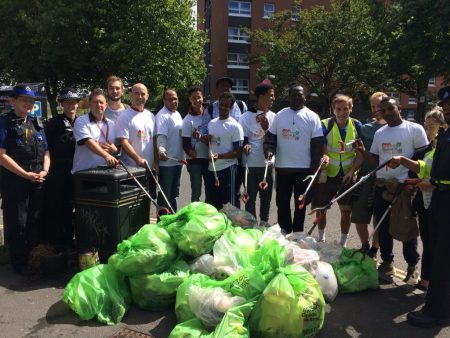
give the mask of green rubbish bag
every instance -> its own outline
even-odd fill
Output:
[[[222,320],[217,326],[214,331],[210,333],[208,330],[198,318],[191,319],[177,325],[172,331],[169,338],[246,338],[250,338],[249,330],[246,324],[249,316],[256,303],[256,298],[248,302],[231,308],[227,311]]]
[[[250,266],[250,258],[258,247],[259,238],[262,236],[262,232],[256,229],[244,229],[237,227],[229,227],[219,239],[215,243],[213,249],[214,263],[214,267],[216,271],[216,277],[226,277],[231,275],[242,269]]]
[[[339,292],[344,293],[352,293],[359,292],[364,290],[378,288],[379,286],[378,272],[376,266],[376,262],[369,257],[363,257],[362,253],[355,249],[348,249],[344,248],[338,261],[332,263],[333,268],[338,282]],[[351,255],[355,253],[353,257]]]
[[[281,337],[285,338],[302,337],[314,337],[323,325],[325,313],[325,302],[319,285],[311,274],[300,265],[289,265],[284,268],[280,268],[278,273],[270,282],[260,297],[250,316],[249,323],[250,331],[252,336],[266,338],[271,337]]]
[[[212,335],[212,338],[249,338],[250,336],[249,330],[247,324],[248,317],[255,306],[257,301],[256,297],[255,299],[243,304],[230,308],[226,313],[222,320],[219,324],[215,329]]]
[[[189,290],[191,286],[196,285],[205,285],[207,282],[212,281],[210,277],[206,275],[200,274],[193,274],[185,279],[178,287],[176,295],[175,310],[177,320],[178,324],[194,318],[196,318],[190,307],[189,302]]]
[[[196,318],[191,319],[176,325],[169,335],[169,338],[211,338],[211,334],[206,328],[200,320]]]
[[[131,302],[131,297],[130,292],[123,278],[112,266],[104,264],[105,265],[98,265],[78,273],[72,278],[65,288],[63,296],[63,301],[76,313],[84,320],[89,320],[95,318],[101,323],[112,325],[119,323],[127,311]]]
[[[201,202],[192,202],[173,215],[167,215],[161,216],[161,220],[158,224],[167,229],[170,234],[173,238],[181,252],[192,257],[197,257],[211,252],[215,241],[221,237],[230,222],[226,216],[218,211],[214,206]]]
[[[109,258],[108,263],[112,265],[119,271],[123,273],[127,276],[132,276],[141,274],[158,273],[165,271],[172,263],[175,260],[177,252],[175,243],[171,238],[168,232],[163,228],[154,224],[146,224],[136,234],[118,244],[117,249],[117,253],[113,255]]]
[[[136,275],[129,278],[131,292],[133,303],[143,310],[154,311],[161,311],[171,308],[175,303],[176,294],[178,286],[183,282],[185,278],[189,276],[189,266],[184,260],[177,260],[169,267],[167,271],[159,274]]]

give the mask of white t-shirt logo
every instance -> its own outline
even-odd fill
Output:
[[[292,130],[289,128],[283,128],[282,131],[282,137],[286,140],[299,140],[300,136],[300,132],[297,130]]]
[[[393,156],[402,154],[402,143],[400,142],[393,144],[389,142],[387,143],[382,143],[382,151],[386,154],[390,154]]]

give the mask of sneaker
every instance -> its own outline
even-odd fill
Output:
[[[419,280],[419,272],[416,267],[417,266],[408,266],[405,279],[403,280],[406,284],[413,285],[417,284]]]
[[[379,265],[378,270],[379,272],[384,274],[387,275],[394,275],[395,273],[395,268],[393,264],[393,262],[386,262],[384,261]]]

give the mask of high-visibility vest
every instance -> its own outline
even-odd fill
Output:
[[[344,145],[344,152],[341,153],[341,146],[339,142],[341,138],[340,132],[337,123],[334,123],[331,131],[326,134],[327,142],[327,154],[329,157],[329,164],[327,167],[327,177],[336,177],[342,167],[344,175],[348,173],[352,166],[353,160],[356,154],[351,145]],[[348,125],[346,135],[344,142],[346,144],[356,139],[357,137],[357,132],[354,123],[348,118]],[[322,120],[322,121],[328,131],[328,125],[330,118]]]

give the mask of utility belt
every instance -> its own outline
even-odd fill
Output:
[[[441,191],[450,191],[450,181],[444,180],[435,180],[431,179],[430,181],[432,185],[434,185],[436,188],[437,189]]]
[[[42,171],[43,167],[43,163],[41,162],[39,163],[32,163],[28,165],[21,165],[22,169],[23,169],[28,172],[33,172],[38,173]]]

